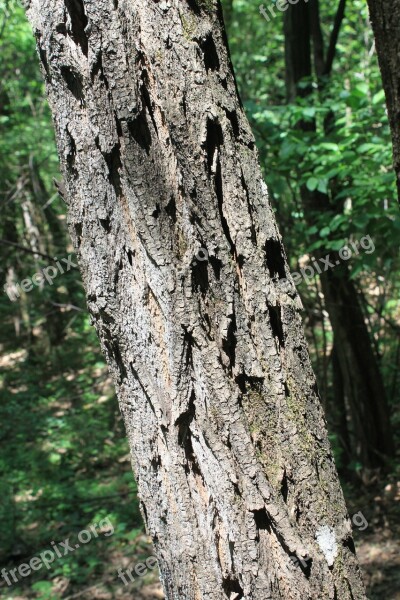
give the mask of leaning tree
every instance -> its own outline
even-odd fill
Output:
[[[224,31],[221,4],[214,0],[26,0],[27,12],[34,30],[55,124],[63,181],[59,187],[68,206],[69,226],[80,264],[89,310],[113,377],[128,434],[144,519],[154,544],[167,599],[357,599],[365,598],[348,517],[333,458],[301,324],[300,307],[260,170],[255,142],[238,96]]]

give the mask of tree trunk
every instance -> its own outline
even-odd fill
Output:
[[[54,120],[69,212],[69,228],[78,255],[90,311],[115,382],[129,438],[143,514],[157,554],[163,585],[168,599],[274,599],[365,598],[347,516],[302,331],[298,299],[292,282],[282,280],[289,270],[260,171],[255,143],[238,97],[224,34],[220,4],[209,0],[183,2],[136,0],[32,0],[27,9],[36,34]]]
[[[386,393],[378,363],[364,318],[358,295],[346,266],[321,272],[321,285],[334,336],[337,356],[347,406],[349,407],[353,426],[353,458],[369,468],[381,466],[393,452],[393,444]],[[313,42],[315,60],[314,64],[317,77],[330,74],[335,49],[330,44],[325,66],[321,67],[323,52],[320,47],[318,0],[314,0],[309,4],[300,2],[285,13],[285,37],[286,83],[288,99],[294,102],[297,96],[311,93],[312,64],[311,59],[311,38]],[[330,201],[329,196],[318,191],[311,192],[303,185],[301,191],[301,198],[307,223],[311,227],[314,223],[314,217],[324,210],[328,219],[338,210]],[[329,255],[333,264],[341,262],[338,254],[323,247],[314,252],[314,258],[320,259]],[[338,34],[337,27],[342,17],[343,4],[340,2],[332,34],[337,39]],[[312,121],[305,122],[301,121],[297,126],[304,131],[315,131],[316,123]],[[333,113],[324,126],[331,127],[334,122]],[[311,84],[307,86],[298,85],[305,78]],[[316,239],[321,240],[317,234]]]
[[[345,404],[349,409],[352,427],[350,439],[350,447],[352,451],[352,457],[367,467],[375,467],[385,463],[388,457],[393,455],[393,442],[386,393],[378,363],[365,322],[357,291],[353,282],[349,277],[348,270],[345,266],[340,278],[340,269],[321,273],[321,285],[334,334],[337,361],[341,372]],[[332,263],[336,263],[335,254],[330,252]]]
[[[384,88],[392,137],[394,166],[399,202],[400,200],[400,122],[399,118],[400,96],[400,72],[399,67],[400,45],[400,0],[368,0],[370,16],[375,38],[377,54]]]

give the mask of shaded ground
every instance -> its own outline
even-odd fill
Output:
[[[393,481],[386,483],[378,482],[370,489],[365,490],[359,489],[357,495],[356,490],[352,490],[348,496],[348,503],[350,515],[362,510],[368,522],[368,526],[363,532],[354,527],[354,534],[357,552],[364,573],[368,596],[372,600],[400,600],[400,557],[399,550],[400,528],[400,482]]]

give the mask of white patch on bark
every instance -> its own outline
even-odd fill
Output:
[[[329,566],[333,565],[335,557],[337,556],[338,550],[336,540],[336,536],[334,531],[330,526],[325,525],[318,529],[315,536],[318,544],[325,557],[326,560]]]

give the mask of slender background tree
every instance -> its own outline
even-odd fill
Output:
[[[369,0],[368,2],[373,30],[375,35],[377,53],[385,92],[390,125],[392,135],[394,164],[399,202],[400,200],[400,128],[398,116],[398,109],[400,102],[400,78],[398,65],[400,49],[400,5],[397,0],[390,2],[386,0]]]

